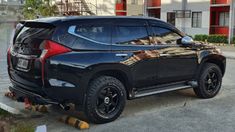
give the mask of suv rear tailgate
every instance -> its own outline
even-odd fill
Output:
[[[8,65],[9,75],[12,80],[17,83],[24,84],[22,85],[27,86],[23,88],[30,88],[29,90],[33,91],[37,91],[42,87],[41,70],[40,56],[42,52],[42,47],[46,39],[50,39],[54,31],[55,26],[52,25],[48,23],[45,23],[33,21],[34,22],[22,22],[23,26],[19,29],[17,29],[14,37],[13,44],[10,49],[8,55]]]

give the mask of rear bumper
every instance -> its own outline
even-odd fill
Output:
[[[78,88],[71,88],[73,89],[67,88],[49,87],[45,88],[43,87],[37,88],[29,87],[25,85],[15,81],[11,79],[12,84],[13,84],[9,89],[11,92],[15,93],[16,97],[16,98],[19,102],[23,102],[24,100],[24,98],[29,98],[30,101],[36,104],[45,104],[43,105],[50,104],[59,104],[72,103],[80,105],[84,104],[83,103],[83,96],[78,96],[81,95],[81,91],[80,92]],[[76,93],[80,93],[80,94],[78,94]]]
[[[23,102],[24,100],[24,98],[28,98],[30,101],[36,104],[40,104],[44,105],[49,104],[59,104],[59,102],[54,101],[50,99],[44,97],[40,95],[33,92],[31,92],[20,87],[16,86],[11,86],[10,85],[9,90],[15,94],[17,101]]]

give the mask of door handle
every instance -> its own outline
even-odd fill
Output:
[[[125,57],[129,55],[127,54],[119,53],[121,54],[116,54],[117,57]]]
[[[162,53],[159,55],[163,57],[166,56],[170,56],[170,54],[165,53],[167,54]]]

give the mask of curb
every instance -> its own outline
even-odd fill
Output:
[[[228,59],[235,59],[235,57],[229,56],[224,56]]]
[[[0,103],[0,108],[12,114],[17,115],[22,114],[19,110],[5,104],[1,102]]]
[[[221,43],[223,44],[217,43],[219,44],[213,43],[208,43],[216,46],[234,46],[235,48],[235,44],[227,44]]]
[[[228,59],[235,59],[235,52],[233,51],[222,51],[222,55],[226,57]]]

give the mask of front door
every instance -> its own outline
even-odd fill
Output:
[[[153,41],[154,39],[155,44],[158,49],[159,55],[159,57],[157,65],[157,76],[158,84],[161,84],[180,81],[191,80],[195,74],[195,72],[197,68],[197,57],[196,50],[193,49],[189,47],[182,46],[182,45],[177,43],[177,41],[181,39],[183,37],[178,32],[166,27],[154,26],[152,26],[152,27],[154,34]]]

